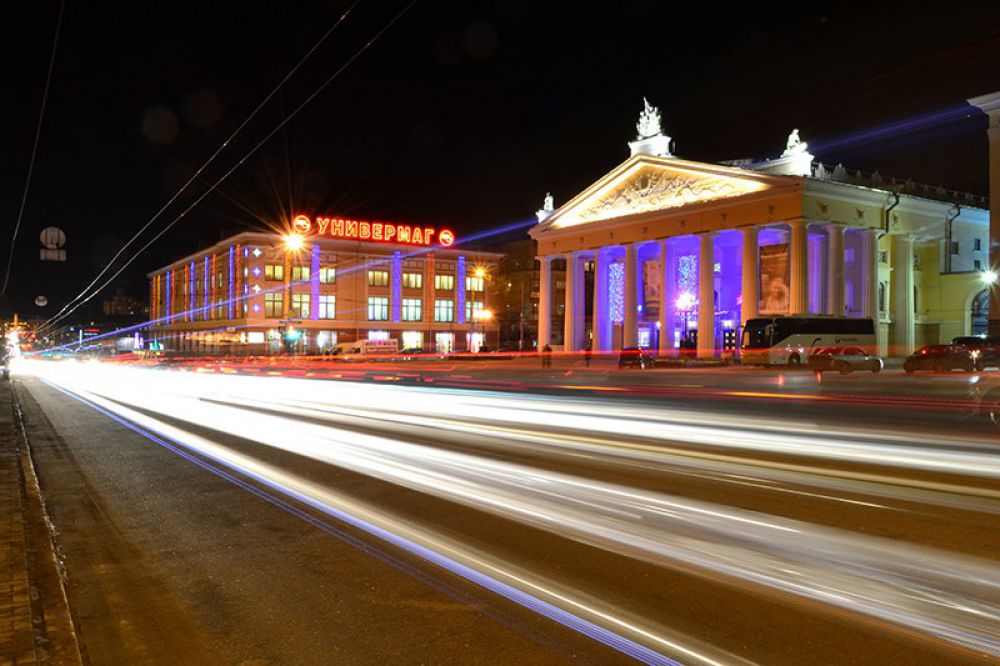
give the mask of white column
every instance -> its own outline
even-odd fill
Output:
[[[1000,270],[1000,92],[995,92],[968,100],[970,104],[977,107],[987,115],[987,133],[989,148],[989,192],[990,210],[989,259],[989,269],[995,272]],[[995,285],[990,288],[989,319],[989,335],[1000,336],[1000,285]]]
[[[540,268],[538,326],[538,339],[537,343],[539,351],[545,346],[551,344],[551,335],[552,295],[551,266],[552,256],[539,256]],[[429,278],[433,282],[433,274]]]
[[[862,287],[862,316],[873,319],[876,342],[875,349],[878,354],[882,344],[881,335],[880,315],[878,302],[879,282],[878,231],[874,229],[865,229],[861,232],[863,258]]]
[[[742,231],[743,235],[742,282],[741,299],[741,325],[744,326],[748,320],[757,317],[759,308],[759,229],[755,227],[744,227]]]
[[[808,235],[806,225],[802,218],[789,221],[790,234],[789,249],[789,280],[790,302],[790,314],[808,314]]]
[[[674,349],[673,328],[675,317],[676,285],[676,272],[674,266],[674,249],[670,240],[662,242],[659,251],[661,262],[661,285],[659,323],[660,321],[659,340],[658,348],[661,354]]]
[[[829,256],[828,260],[827,285],[828,292],[827,300],[829,313],[836,316],[845,316],[845,227],[839,224],[827,224],[826,229],[828,237],[828,244]]]
[[[913,238],[907,235],[892,235],[892,276],[891,280],[892,302],[892,318],[894,325],[893,345],[889,351],[891,356],[904,356],[912,353],[915,339],[913,308]]]
[[[624,280],[624,308],[623,347],[633,347],[637,345],[638,322],[637,317],[637,246],[633,243],[625,245]]]
[[[593,348],[594,352],[610,351],[610,321],[608,285],[609,261],[605,248],[598,248],[594,253],[593,315]]]
[[[716,352],[715,337],[714,269],[714,231],[699,236],[698,287],[698,295],[699,299],[698,312],[697,352],[698,358],[713,358]]]
[[[582,296],[578,278],[579,270],[579,253],[571,252],[566,254],[565,294],[564,343],[564,351],[569,352],[579,351],[578,332],[582,327],[579,317],[579,309],[576,303]]]

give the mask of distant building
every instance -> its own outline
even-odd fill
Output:
[[[148,314],[150,308],[138,299],[127,295],[123,289],[118,289],[112,299],[103,301],[103,312],[106,317],[123,318],[135,317]]]
[[[989,282],[997,277],[990,265],[988,204],[986,198],[816,163],[796,130],[791,133],[781,157],[766,161],[743,160],[714,165],[673,156],[673,140],[662,132],[658,110],[646,103],[628,159],[557,209],[548,197],[531,232],[540,260],[538,345],[562,342],[567,350],[607,350],[638,345],[671,351],[684,340],[696,340],[699,356],[710,356],[738,345],[743,325],[751,318],[789,314],[819,314],[874,318],[880,352],[904,355],[923,344],[948,341],[955,336],[985,332]]]
[[[400,348],[419,348],[440,352],[476,350],[483,344],[496,345],[496,324],[488,317],[487,284],[495,276],[500,254],[455,248],[451,231],[393,223],[299,216],[294,221],[296,248],[280,234],[245,232],[149,273],[152,323],[150,335],[155,347],[188,352],[263,354],[293,350],[302,353],[326,352],[339,343],[367,339],[396,339]]]

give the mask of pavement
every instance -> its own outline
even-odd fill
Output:
[[[618,663],[637,658],[648,663],[888,664],[992,663],[1000,647],[1000,589],[996,436],[953,408],[968,387],[969,377],[836,377],[817,385],[812,377],[735,369],[661,370],[639,373],[571,367],[544,371],[549,384],[591,388],[520,392],[431,384],[325,381],[296,377],[218,371],[174,372],[144,368],[57,365],[16,379],[41,486],[67,572],[67,591],[85,660],[97,663]],[[896,400],[876,409],[845,398],[867,392]],[[474,369],[441,369],[455,381],[495,379]],[[655,390],[653,399],[614,389],[635,383]],[[710,405],[700,393],[746,393]]]

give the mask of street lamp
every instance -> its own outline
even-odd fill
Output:
[[[484,340],[485,342],[486,323],[492,319],[493,313],[491,310],[484,309],[473,312],[472,321],[470,324],[470,335],[471,341],[475,341],[475,325],[476,321],[480,321],[484,322],[483,328],[484,334]],[[478,348],[476,350],[478,353]]]
[[[284,244],[286,249],[292,252],[296,252],[302,249],[305,243],[304,236],[297,234],[288,234],[283,237]]]
[[[984,283],[988,285],[995,285],[998,281],[998,272],[991,270],[987,270],[982,273],[981,278]]]

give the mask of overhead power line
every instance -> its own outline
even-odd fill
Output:
[[[52,325],[69,315],[92,298],[115,279],[145,251],[199,204],[275,135],[358,58],[366,51],[410,9],[418,0],[412,0],[327,79],[321,84],[298,106],[203,193],[137,251],[114,273],[90,294],[64,313],[57,315],[48,321],[39,329]]]
[[[5,294],[8,284],[12,266],[16,242],[22,222],[30,187],[47,102],[64,12],[65,0],[61,1],[57,21],[40,110],[24,189],[21,200],[17,219],[13,230],[2,287],[0,287],[0,296]]]

